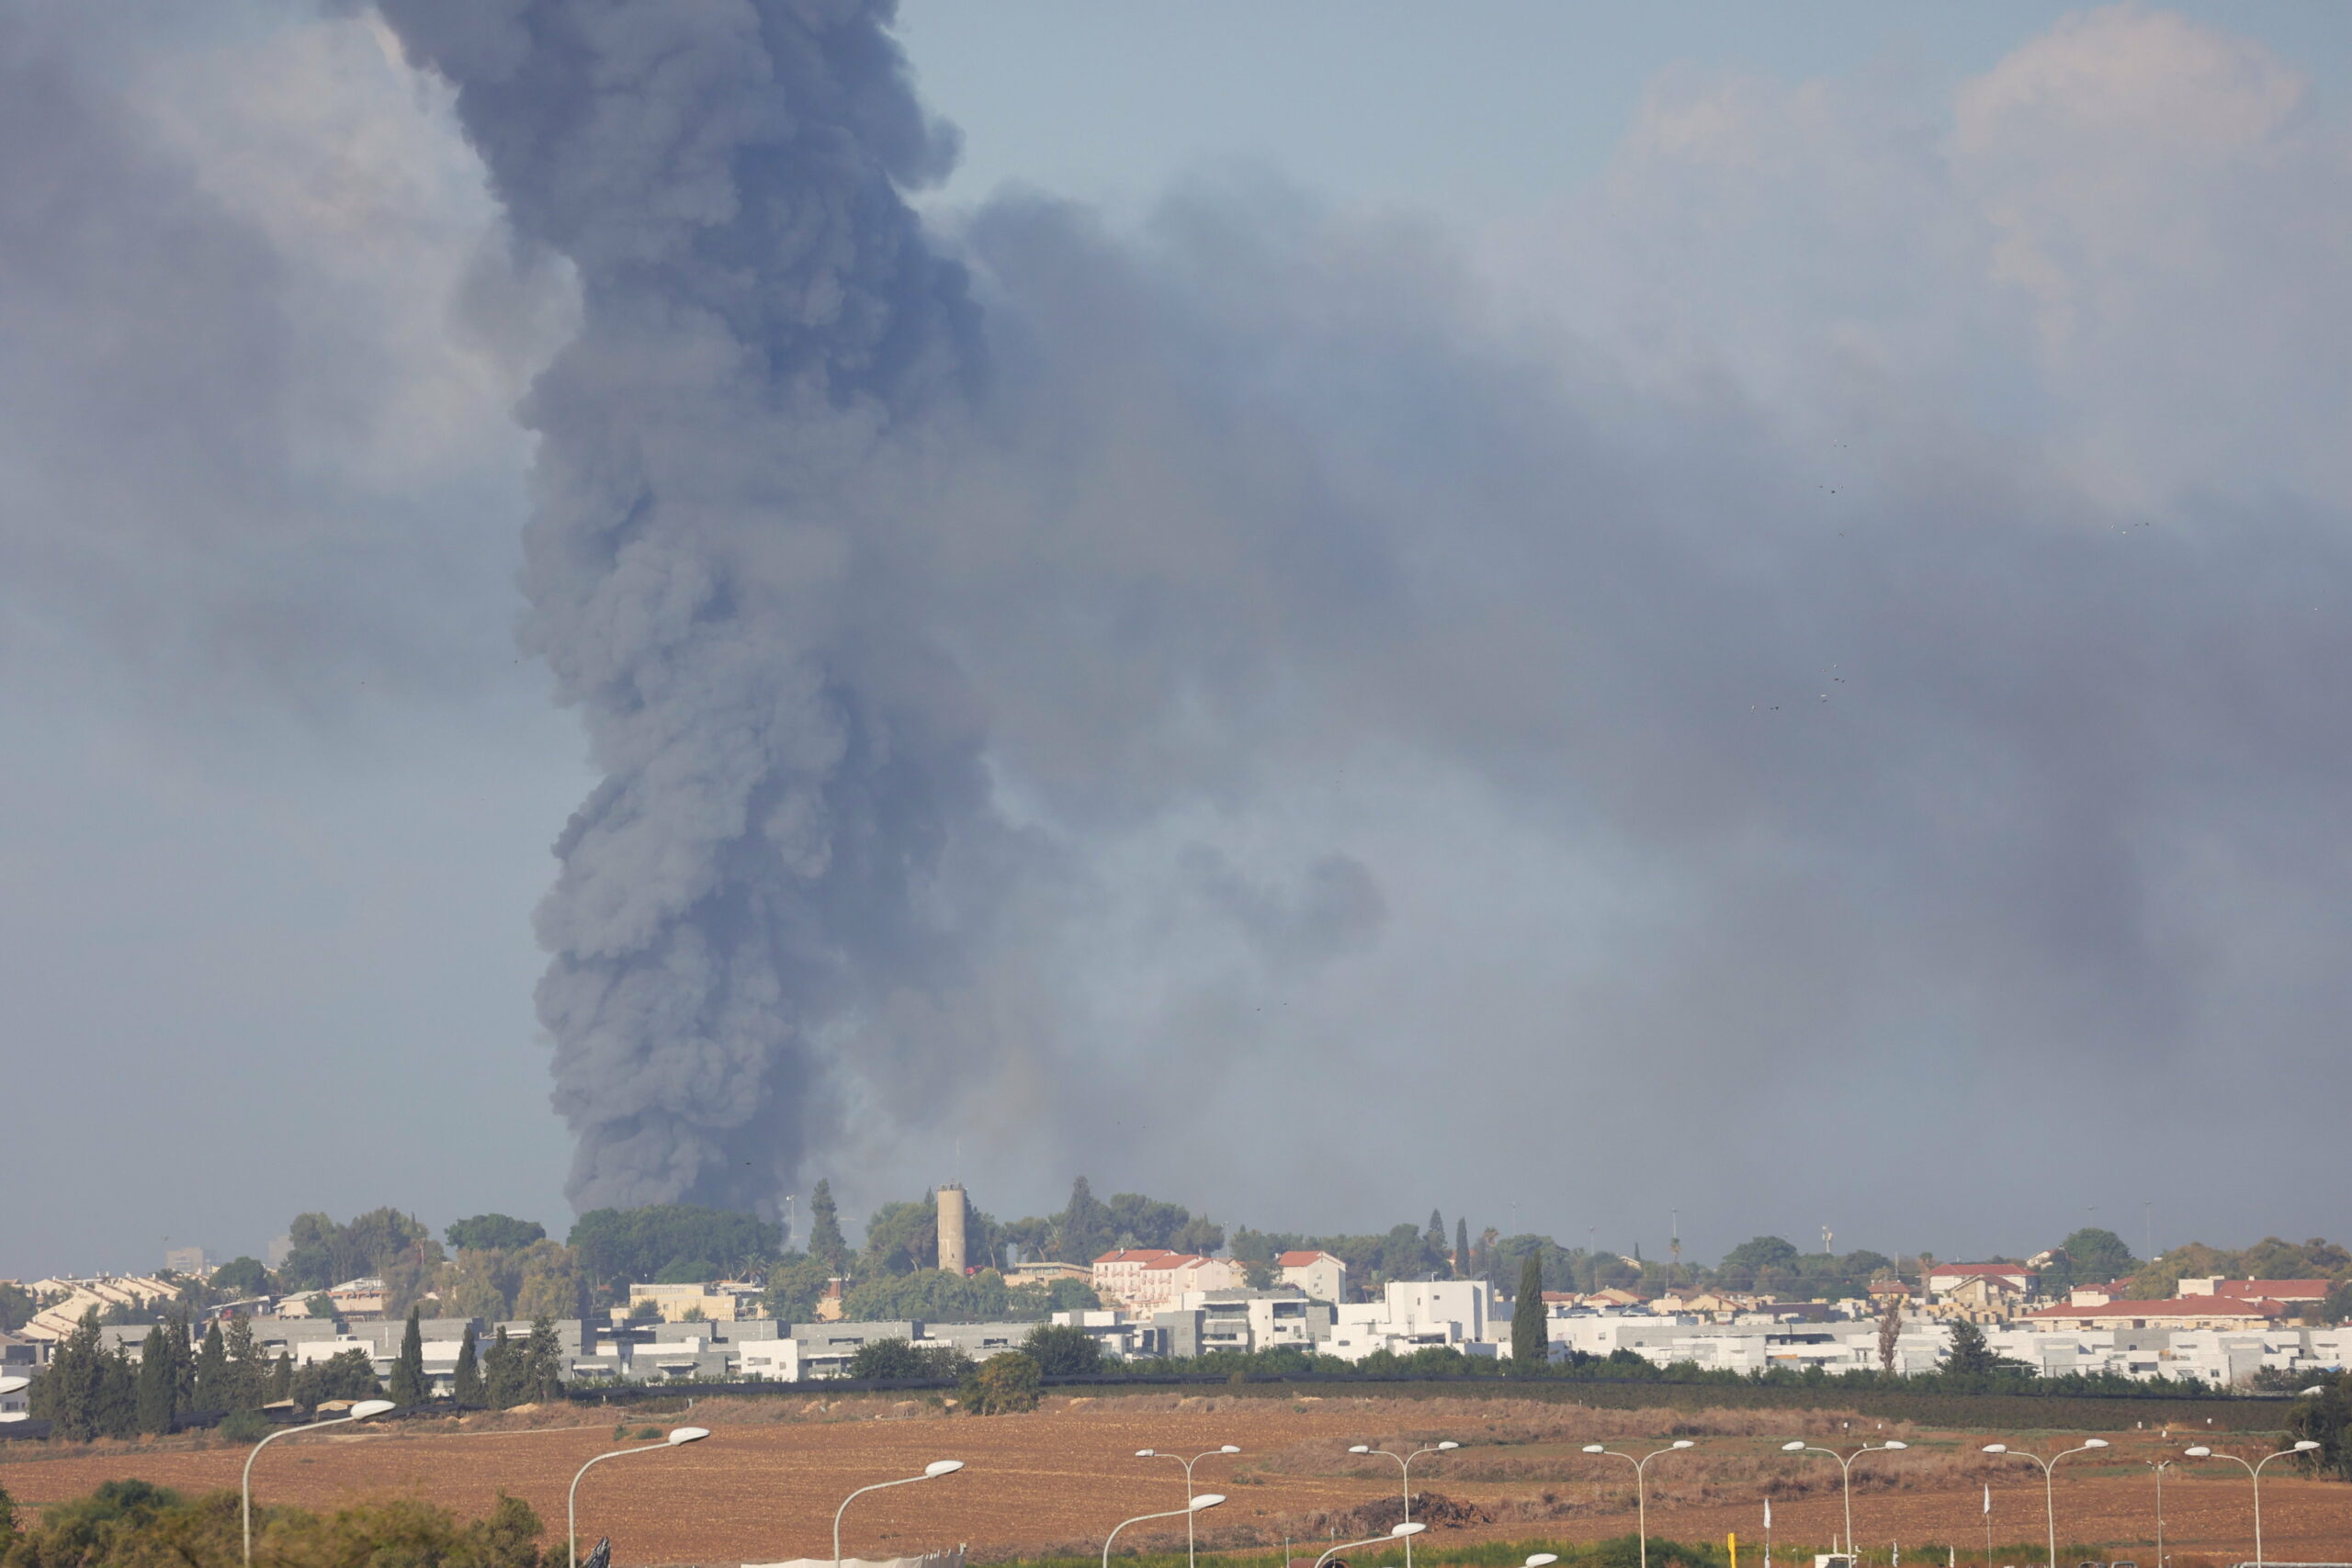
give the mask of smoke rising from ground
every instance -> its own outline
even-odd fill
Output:
[[[458,84],[458,111],[520,234],[579,267],[583,323],[526,405],[543,443],[529,547],[530,637],[583,713],[607,779],[561,838],[562,878],[540,917],[560,1107],[582,1138],[576,1200],[767,1201],[816,1147],[870,1169],[906,1134],[953,1114],[1007,1149],[1043,1127],[1080,1163],[1182,1146],[1183,1114],[1152,1103],[1162,1063],[1212,1099],[1283,1063],[1306,1094],[1347,1101],[1349,1076],[1410,1084],[1453,1050],[1582,1103],[1669,1106],[1678,1135],[1717,1150],[1690,1202],[1731,1201],[1779,1128],[1891,1102],[1981,1118],[1996,1155],[2030,1160],[2049,1125],[2003,1118],[2015,1074],[2141,1113],[2158,1073],[2199,1082],[2217,1029],[2311,1066],[2312,1024],[2350,998],[2329,974],[2278,970],[2286,908],[2304,931],[2346,924],[2283,824],[2316,839],[2352,759],[2333,693],[2347,650],[2326,590],[2347,578],[2334,475],[2296,454],[2303,485],[2256,502],[2180,488],[2111,427],[2021,435],[1971,418],[1936,378],[2036,375],[2057,398],[2136,329],[2108,318],[2199,287],[2087,224],[2149,234],[2145,213],[2072,205],[2018,139],[2054,137],[2036,81],[2120,73],[2076,110],[2078,155],[2093,167],[2147,155],[2131,125],[2203,93],[2221,141],[2182,160],[2308,161],[2275,79],[2192,29],[2121,16],[2053,38],[1972,89],[1938,167],[1883,168],[1873,103],[1782,105],[1737,82],[1663,90],[1629,147],[1611,215],[1656,243],[1675,187],[1770,184],[1772,156],[1862,163],[1856,223],[1884,222],[1893,254],[1971,302],[1985,341],[1920,344],[1917,303],[1833,276],[1862,313],[1827,337],[1770,344],[1765,374],[1710,380],[1756,349],[1765,318],[1736,296],[1648,298],[1639,254],[1544,236],[1565,275],[1709,342],[1598,354],[1617,327],[1582,300],[1481,280],[1440,235],[1323,214],[1301,194],[1245,177],[1178,193],[1140,243],[1102,232],[1081,209],[1008,195],[930,239],[898,194],[941,171],[951,146],[910,95],[879,6],[443,7],[390,0],[410,53]],[[1438,1147],[1475,1144],[1487,1112],[1441,1090],[1415,1106]],[[1712,195],[1768,272],[1803,194],[1762,215]],[[1359,1157],[1268,1135],[1258,1161],[1287,1177]],[[1479,857],[1431,858],[1433,841],[1468,831]]]
[[[790,1184],[808,1138],[820,1035],[860,999],[922,978],[938,941],[925,907],[942,857],[986,804],[978,731],[952,671],[898,605],[867,543],[857,479],[879,446],[972,381],[978,344],[961,268],[935,256],[899,192],[945,169],[955,143],[912,100],[884,6],[834,3],[707,6],[391,0],[381,7],[413,60],[456,84],[458,115],[520,238],[571,261],[582,299],[580,332],[536,382],[522,418],[541,438],[526,550],[527,642],[558,673],[560,699],[580,707],[605,779],[557,840],[561,874],[537,920],[553,962],[538,990],[539,1015],[555,1041],[556,1104],[580,1139],[569,1191],[582,1208],[679,1200],[772,1210]]]

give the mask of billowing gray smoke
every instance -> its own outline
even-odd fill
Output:
[[[860,476],[906,425],[956,397],[975,361],[963,273],[929,251],[899,190],[944,174],[956,149],[908,91],[887,0],[749,0],[727,5],[645,5],[600,0],[381,0],[410,59],[446,76],[521,244],[560,254],[578,270],[582,330],[539,380],[523,413],[541,440],[526,547],[527,638],[584,715],[604,780],[560,837],[560,877],[538,919],[552,960],[537,998],[555,1047],[556,1101],[580,1140],[568,1190],[581,1207],[678,1200],[765,1208],[783,1191],[801,1152],[825,1028],[854,1006],[866,976],[920,976],[936,945],[921,913],[938,858],[986,801],[973,723],[940,661],[911,629],[866,604],[873,570],[860,520]]]

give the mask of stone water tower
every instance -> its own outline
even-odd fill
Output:
[[[938,1268],[962,1276],[967,1268],[966,1243],[967,1194],[959,1183],[949,1183],[936,1190]]]

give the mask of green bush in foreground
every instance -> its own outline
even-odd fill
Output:
[[[294,1508],[257,1509],[254,1560],[271,1568],[363,1568],[363,1564],[403,1568],[551,1568],[564,1559],[560,1546],[540,1552],[541,1523],[521,1500],[503,1495],[489,1518],[461,1523],[451,1512],[409,1498],[364,1503],[324,1515]],[[49,1507],[36,1524],[0,1538],[0,1568],[234,1568],[241,1561],[239,1495],[231,1490],[194,1497],[137,1479],[104,1482],[90,1496]]]

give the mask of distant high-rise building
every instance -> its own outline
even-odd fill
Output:
[[[164,1267],[171,1272],[186,1276],[208,1277],[216,1265],[205,1248],[199,1246],[169,1248],[164,1252]]]

